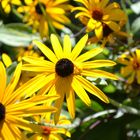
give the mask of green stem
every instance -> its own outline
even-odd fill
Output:
[[[127,9],[126,4],[126,0],[121,0],[121,5],[123,9],[127,16]],[[127,33],[132,34],[131,31],[130,22],[129,21],[129,17],[128,20],[126,24],[126,27]],[[128,39],[128,44],[130,44],[134,41],[133,40],[130,36]]]
[[[118,108],[124,109],[125,112],[131,114],[137,115],[140,116],[140,110],[138,110],[135,108],[128,106],[122,104],[110,98],[109,99],[110,103],[114,106]]]
[[[75,128],[79,126],[81,121],[79,118],[76,118],[73,123],[68,125],[64,125],[60,124],[61,125],[57,124],[57,125],[49,123],[40,123],[32,121],[31,123],[34,124],[38,125],[51,127],[54,128],[61,128],[70,129]]]

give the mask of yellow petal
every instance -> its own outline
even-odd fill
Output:
[[[64,28],[64,25],[61,23],[54,21],[52,21],[52,26],[53,26],[58,29],[60,29],[60,30]]]
[[[6,101],[6,104],[13,102],[14,102],[20,98],[24,96],[29,97],[31,96],[37,91],[44,86],[46,86],[44,85],[48,83],[51,82],[47,80],[50,78],[46,79],[48,78],[44,75],[37,75],[37,76],[33,78],[21,86],[14,92],[12,92],[14,93],[8,96],[10,97],[7,97],[5,103]]]
[[[102,2],[101,0],[99,4],[101,8],[105,8],[106,6],[109,2],[109,0],[102,0]]]
[[[62,106],[65,94],[64,84],[64,80],[62,78],[58,78],[55,84],[55,91],[56,89],[55,93],[59,94],[57,95],[61,97],[60,98],[56,100],[54,106],[59,109],[58,110],[54,115],[54,118],[55,124],[58,123],[59,119]]]
[[[80,74],[87,76],[94,77],[94,78],[98,78],[102,77],[103,78],[107,78],[115,80],[118,80],[118,77],[115,75],[105,71],[101,70],[82,70],[84,71]]]
[[[76,77],[82,87],[84,88],[90,93],[94,95],[106,103],[109,103],[109,101],[106,95],[99,89],[94,85],[87,80],[81,76],[78,76]]]
[[[40,21],[39,31],[42,38],[45,37],[47,37],[49,35],[49,31],[48,24],[44,18],[43,17]]]
[[[123,67],[121,69],[121,74],[125,77],[129,76],[134,70],[133,69],[132,65],[127,65],[129,66]]]
[[[92,18],[88,21],[87,28],[87,30],[86,31],[90,32],[90,31],[94,30],[96,26],[95,27],[96,23]]]
[[[102,52],[103,50],[104,49],[100,47],[96,47],[98,48],[95,48],[83,54],[78,57],[77,57],[76,61],[78,62],[82,62],[94,57],[95,56]]]
[[[7,75],[6,74],[6,70],[2,62],[0,60],[0,95],[1,93],[0,97],[0,101],[2,101],[2,100],[5,95],[4,90],[5,92],[6,85]]]
[[[79,97],[79,99],[80,97],[82,101],[89,106],[90,106],[91,102],[89,97],[84,89],[81,85],[81,81],[80,83],[79,80],[78,80],[74,77],[73,76],[72,86],[74,90]]]
[[[9,117],[10,122],[16,124],[17,126],[18,127],[24,130],[26,130],[30,132],[42,132],[41,128],[37,125],[33,124],[32,124],[29,122],[21,118],[11,115],[7,116]]]
[[[60,115],[63,102],[64,98],[64,93],[60,94],[60,93],[57,94],[61,96],[57,101],[56,99],[54,106],[59,109],[57,111],[54,115],[54,119],[56,125],[57,124],[59,120]]]
[[[22,59],[27,62],[31,64],[33,64],[37,66],[44,66],[45,67],[49,65],[50,66],[52,66],[53,63],[49,61],[40,59],[40,58],[35,57],[31,56],[25,56],[27,57],[23,57]],[[23,66],[24,68],[24,65]]]
[[[54,53],[46,46],[40,42],[36,40],[33,41],[33,42],[36,46],[37,44],[37,46],[47,58],[51,61],[55,63],[56,61],[57,63],[57,59]]]
[[[20,62],[17,66],[13,76],[12,77],[5,91],[6,94],[5,95],[3,99],[3,102],[5,102],[5,100],[6,100],[10,97],[12,93],[15,89],[18,83],[21,73],[22,62],[21,64]]]
[[[140,49],[136,49],[136,56],[139,63],[140,63]]]
[[[56,35],[52,34],[51,33],[51,37],[50,37],[53,49],[58,59],[60,59],[64,56],[63,55],[62,47]]]
[[[79,16],[79,18],[84,16],[90,18],[91,18],[91,15],[87,13],[83,12],[80,12],[76,14],[75,17],[76,18],[78,18]],[[89,24],[89,27],[91,27],[91,24]],[[93,25],[93,24],[92,23],[92,25]]]
[[[140,70],[137,70],[136,75],[137,81],[139,85],[140,83]]]
[[[30,71],[37,72],[46,72],[46,76],[48,72],[49,73],[54,73],[54,66],[53,64],[51,68],[51,66],[44,67],[46,66],[37,66],[30,64],[24,64],[22,68],[22,70]]]
[[[113,9],[113,12],[111,13],[109,13],[109,19],[108,20],[118,21],[122,20],[126,20],[127,19],[125,14],[124,11],[123,11],[120,9]]]
[[[73,120],[75,117],[75,95],[73,90],[71,90],[66,93],[66,98],[68,110]]]
[[[103,22],[108,25],[110,29],[116,32],[118,32],[120,30],[120,26],[115,22],[111,21],[107,22]]]
[[[128,83],[130,84],[133,83],[135,75],[135,72],[133,72],[128,79],[127,82]]]
[[[80,2],[81,3],[87,8],[89,7],[89,4],[87,0],[75,0],[76,2]]]
[[[7,54],[3,53],[2,55],[2,59],[6,67],[8,67],[12,64],[12,60],[11,59]]]
[[[64,52],[64,57],[68,56],[67,57],[70,55],[71,51],[71,41],[69,36],[67,35],[64,36],[64,39],[63,44],[64,42],[63,46]]]
[[[105,67],[112,66],[116,65],[116,63],[110,60],[95,60],[93,61],[88,61],[83,63],[83,69],[87,69],[96,68]]]
[[[103,35],[103,26],[102,25],[97,28],[95,28],[95,33],[98,38],[101,39]]]
[[[73,50],[72,49],[71,57],[73,60],[77,58],[75,57],[79,57],[78,56],[81,52],[85,46],[88,39],[88,35],[87,34],[81,38],[75,46]]]
[[[8,126],[10,126],[6,123],[4,123],[2,127],[1,132],[2,136],[0,138],[2,137],[2,139],[0,140],[4,139],[2,140],[9,140],[13,139],[14,140],[16,136],[16,135],[12,133],[12,132],[9,128]]]

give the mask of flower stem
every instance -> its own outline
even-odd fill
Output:
[[[110,103],[114,106],[118,108],[123,109],[121,110],[125,112],[123,113],[127,113],[136,115],[140,116],[140,110],[137,109],[129,106],[124,105],[110,98],[109,99]]]

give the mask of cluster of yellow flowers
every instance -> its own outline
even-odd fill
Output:
[[[51,45],[47,46],[36,40],[33,41],[33,45],[36,45],[43,55],[43,57],[33,51],[31,46],[17,58],[19,63],[17,66],[13,75],[9,82],[6,72],[6,67],[9,67],[12,63],[9,57],[5,54],[2,55],[2,61],[0,63],[0,140],[8,140],[29,139],[33,140],[37,139],[48,140],[62,140],[62,138],[59,134],[64,134],[70,138],[70,132],[62,127],[65,125],[69,125],[70,121],[61,115],[62,106],[65,98],[66,98],[67,108],[72,119],[75,119],[75,93],[86,105],[90,106],[91,102],[87,92],[94,95],[104,102],[109,104],[109,99],[103,92],[87,79],[87,77],[98,78],[107,78],[115,80],[118,80],[118,77],[110,73],[103,70],[99,70],[98,68],[114,66],[116,63],[110,60],[93,60],[93,57],[103,52],[105,44],[114,38],[114,34],[125,36],[127,36],[127,34],[121,30],[127,21],[127,16],[121,9],[118,3],[114,2],[110,3],[109,0],[74,0],[81,5],[77,7],[75,7],[69,4],[67,0],[0,0],[0,5],[6,13],[9,13],[14,6],[16,7],[17,11],[23,15],[23,21],[33,28],[34,32],[39,32],[42,39],[50,36]],[[86,34],[80,39],[75,46],[72,46],[71,40],[69,35],[65,35],[61,42],[56,34],[56,29],[62,29],[71,22],[67,15],[69,11],[76,12],[75,18],[78,18],[85,27]],[[127,66],[121,69],[121,72],[124,77],[128,77],[128,83],[132,83],[136,79],[140,85],[140,50],[136,50],[136,53],[128,54],[124,54],[117,60],[121,63]],[[92,43],[93,42],[102,42],[101,46],[93,48],[85,52],[83,52],[87,44]],[[55,127],[55,124],[60,124],[61,128]],[[92,37],[88,37],[88,33],[92,33]],[[46,123],[51,125],[42,125]],[[31,133],[32,135],[26,136]]]

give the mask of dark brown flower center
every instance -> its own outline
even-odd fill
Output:
[[[103,15],[102,11],[98,10],[93,10],[92,15],[92,17],[96,20],[97,20],[101,21],[103,16]]]
[[[5,114],[6,112],[5,107],[1,102],[0,105],[0,122],[5,119]]]
[[[41,3],[38,3],[35,7],[36,12],[41,15],[43,14],[42,8],[43,9],[47,8],[46,7],[45,4]]]
[[[55,70],[58,75],[62,77],[64,77],[68,76],[72,74],[74,70],[74,65],[69,59],[65,58],[64,58],[62,59],[61,59],[56,63]]]
[[[51,128],[47,126],[41,126],[43,130],[43,134],[45,135],[49,135],[51,132]]]
[[[103,24],[103,36],[106,37],[113,32],[108,26],[109,25]]]

